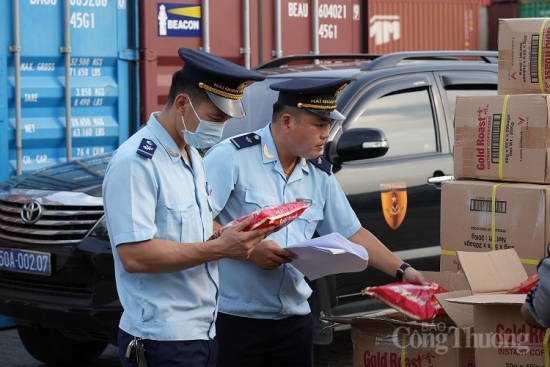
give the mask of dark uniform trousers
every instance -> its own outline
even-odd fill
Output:
[[[216,338],[211,340],[175,341],[167,341],[143,340],[145,351],[145,358],[148,367],[216,367],[218,360],[218,342]],[[119,329],[118,339],[119,347],[119,354],[123,367],[138,367],[137,363],[128,362],[125,357],[126,349],[130,341],[134,339],[133,336]]]
[[[278,320],[256,319],[233,316],[228,314],[218,313],[216,324],[216,330],[219,346],[218,367],[313,367],[313,316],[309,314],[304,316],[294,316]]]

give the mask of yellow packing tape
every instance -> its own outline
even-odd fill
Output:
[[[406,354],[407,338],[407,334],[403,332],[402,337],[401,356],[401,367],[407,367],[406,364]]]
[[[503,184],[497,184],[493,186],[492,190],[491,211],[491,250],[494,251],[496,250],[496,195],[497,187]],[[499,163],[499,172],[500,170],[500,161]]]
[[[528,259],[520,258],[521,263],[524,264],[533,265],[537,265],[539,262],[539,260],[532,259]],[[441,253],[441,255],[453,256],[457,256],[457,252],[453,250],[443,250],[442,248]]]
[[[507,107],[509,95],[505,95],[502,109],[501,114],[500,128],[499,137],[499,155],[498,170],[499,180],[502,181],[503,179],[503,173],[504,151],[504,141],[505,133],[507,118]]]
[[[543,68],[543,61],[542,59],[543,55],[542,51],[544,40],[544,31],[547,23],[549,19],[545,19],[541,25],[539,32],[538,55],[537,59],[538,63],[538,71],[539,87],[542,94],[546,94],[546,91],[544,81],[544,76],[542,68]]]

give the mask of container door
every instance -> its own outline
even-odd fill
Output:
[[[4,180],[15,174],[46,167],[72,159],[95,155],[115,150],[129,136],[133,118],[132,104],[138,102],[135,93],[130,87],[131,74],[136,72],[132,38],[129,31],[130,18],[133,14],[131,0],[3,0],[0,6],[0,31],[5,36],[0,39],[0,153],[0,180]],[[64,11],[67,3],[68,12]]]
[[[479,50],[479,6],[476,1],[468,0],[448,0],[444,1],[426,0],[369,0],[366,5],[365,27],[368,34],[365,41],[365,49],[367,53],[380,54],[403,51],[436,50]]]

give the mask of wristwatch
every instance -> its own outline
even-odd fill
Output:
[[[412,266],[406,262],[403,262],[401,266],[397,269],[396,276],[395,276],[399,281],[403,281],[403,275],[406,269]]]

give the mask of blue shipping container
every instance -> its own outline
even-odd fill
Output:
[[[112,151],[128,138],[133,128],[140,125],[135,121],[138,117],[137,58],[137,28],[135,22],[136,0],[2,0],[0,4],[0,101],[0,182],[17,173],[18,174],[74,159]]]

